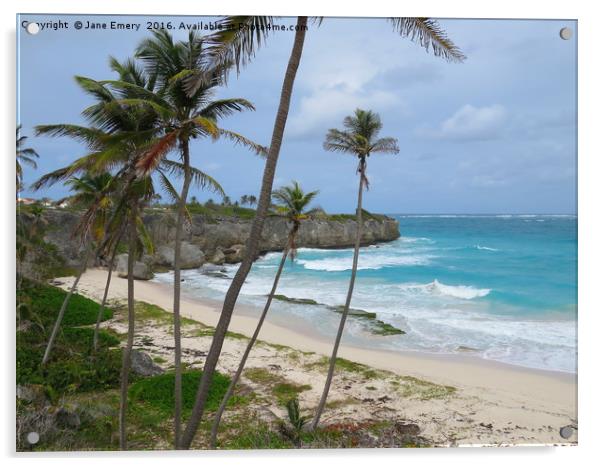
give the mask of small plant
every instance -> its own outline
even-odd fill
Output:
[[[297,447],[300,447],[301,441],[301,435],[305,426],[311,417],[307,416],[301,416],[299,402],[297,398],[291,398],[286,404],[288,419],[290,426],[283,425],[282,431],[284,435],[294,442]]]

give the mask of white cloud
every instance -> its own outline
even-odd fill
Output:
[[[367,36],[359,31],[351,31],[344,27],[346,23],[339,21],[329,23],[328,27],[338,31],[338,34],[322,38],[321,34],[327,32],[327,28],[320,28],[312,37],[304,54],[296,92],[301,96],[292,110],[287,131],[288,135],[296,137],[325,132],[327,128],[340,126],[343,118],[357,108],[364,108],[380,113],[385,110],[394,109],[405,115],[409,114],[407,104],[399,93],[400,85],[390,85],[396,74],[401,79],[415,78],[417,71],[410,67],[405,66],[397,48],[391,45],[383,45],[380,36],[376,37]],[[432,70],[418,70],[423,75]]]
[[[496,104],[489,106],[477,107],[467,104],[458,110],[450,117],[443,121],[437,129],[422,128],[417,130],[418,135],[434,139],[451,140],[485,140],[498,138],[501,134],[508,119],[508,115],[506,109],[501,105]]]
[[[326,132],[328,127],[339,126],[343,117],[350,114],[357,108],[371,109],[377,112],[394,107],[407,111],[406,107],[397,95],[389,91],[376,90],[365,92],[348,88],[336,87],[338,88],[322,88],[301,99],[299,110],[292,116],[288,133],[292,136],[300,136],[319,131]]]

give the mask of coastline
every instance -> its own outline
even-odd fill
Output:
[[[527,422],[552,426],[551,419],[559,421],[558,425],[576,424],[576,374],[521,367],[466,355],[431,354],[367,349],[348,346],[343,343],[339,353],[340,357],[378,369],[392,372],[399,375],[415,377],[439,384],[450,385],[457,388],[463,396],[477,398],[492,407],[497,418],[510,416],[510,422]],[[326,356],[331,353],[331,342],[323,341],[295,329],[287,328],[266,320],[260,335],[260,340],[277,345],[284,345],[301,351],[312,352]],[[218,320],[221,302],[182,296],[182,316],[214,327]],[[171,289],[168,285],[152,282],[136,281],[136,299],[159,306],[169,312],[173,309]],[[81,279],[79,289],[80,293],[99,300],[104,289],[107,271],[100,269],[88,269]],[[253,315],[257,310],[248,306],[238,305],[232,319],[229,331],[249,336],[255,327],[256,319]],[[121,300],[127,296],[127,280],[116,277],[112,281],[109,298]],[[73,277],[58,279],[65,288],[72,282]],[[553,441],[564,442],[556,434]]]

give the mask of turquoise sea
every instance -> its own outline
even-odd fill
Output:
[[[344,339],[345,344],[385,349],[437,353],[462,353],[523,366],[570,372],[576,371],[577,265],[577,217],[564,215],[391,215],[399,221],[401,237],[393,242],[361,248],[358,277],[351,307],[377,313],[377,318],[406,331],[405,335],[373,336],[362,319],[350,319]],[[337,250],[302,249],[295,261],[287,263],[278,293],[294,298],[311,299],[330,306],[343,304],[350,272],[353,251],[349,249]],[[276,301],[270,311],[275,322],[295,322],[322,338],[334,338],[339,315],[326,306],[305,305]],[[261,306],[270,288],[280,254],[271,252],[257,261],[242,291],[240,302]],[[236,269],[235,265],[226,267],[224,277],[208,275],[199,270],[185,271],[185,293],[204,298],[222,298]],[[171,282],[171,274],[160,274],[155,280]]]

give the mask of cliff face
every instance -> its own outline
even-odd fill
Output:
[[[250,232],[252,221],[230,217],[209,219],[199,215],[192,215],[192,223],[183,237],[191,249],[200,250],[211,263],[213,256],[225,254],[226,261],[237,262],[242,252],[236,245],[244,245]],[[353,220],[333,220],[309,219],[302,222],[297,241],[297,247],[334,248],[344,248],[353,247],[357,223]],[[70,265],[78,265],[80,254],[77,242],[71,238],[71,233],[78,220],[78,214],[61,210],[49,210],[44,214],[48,224],[45,240],[55,245],[60,253]],[[144,222],[154,243],[157,254],[152,263],[169,266],[169,262],[166,258],[175,238],[175,214],[168,212],[149,213],[144,216]],[[400,236],[398,222],[390,217],[379,217],[365,219],[361,245],[366,245],[395,240]],[[268,217],[264,226],[260,247],[261,252],[282,250],[287,238],[289,226],[284,219],[277,217]]]
[[[238,244],[245,244],[250,232],[252,221],[232,218],[223,218],[216,220],[208,220],[200,216],[192,216],[192,224],[186,238],[189,242],[198,245],[206,254],[210,255],[219,249],[226,249]],[[333,248],[348,248],[354,245],[357,223],[353,220],[327,220],[309,219],[302,222],[296,242],[298,247]],[[366,245],[395,240],[400,236],[398,222],[391,218],[376,219],[370,218],[364,221],[362,245]],[[277,217],[268,217],[264,225],[260,248],[262,252],[283,250],[290,228],[285,219]],[[155,244],[171,243],[175,237],[175,218],[173,214],[150,214],[145,216],[145,223]]]

